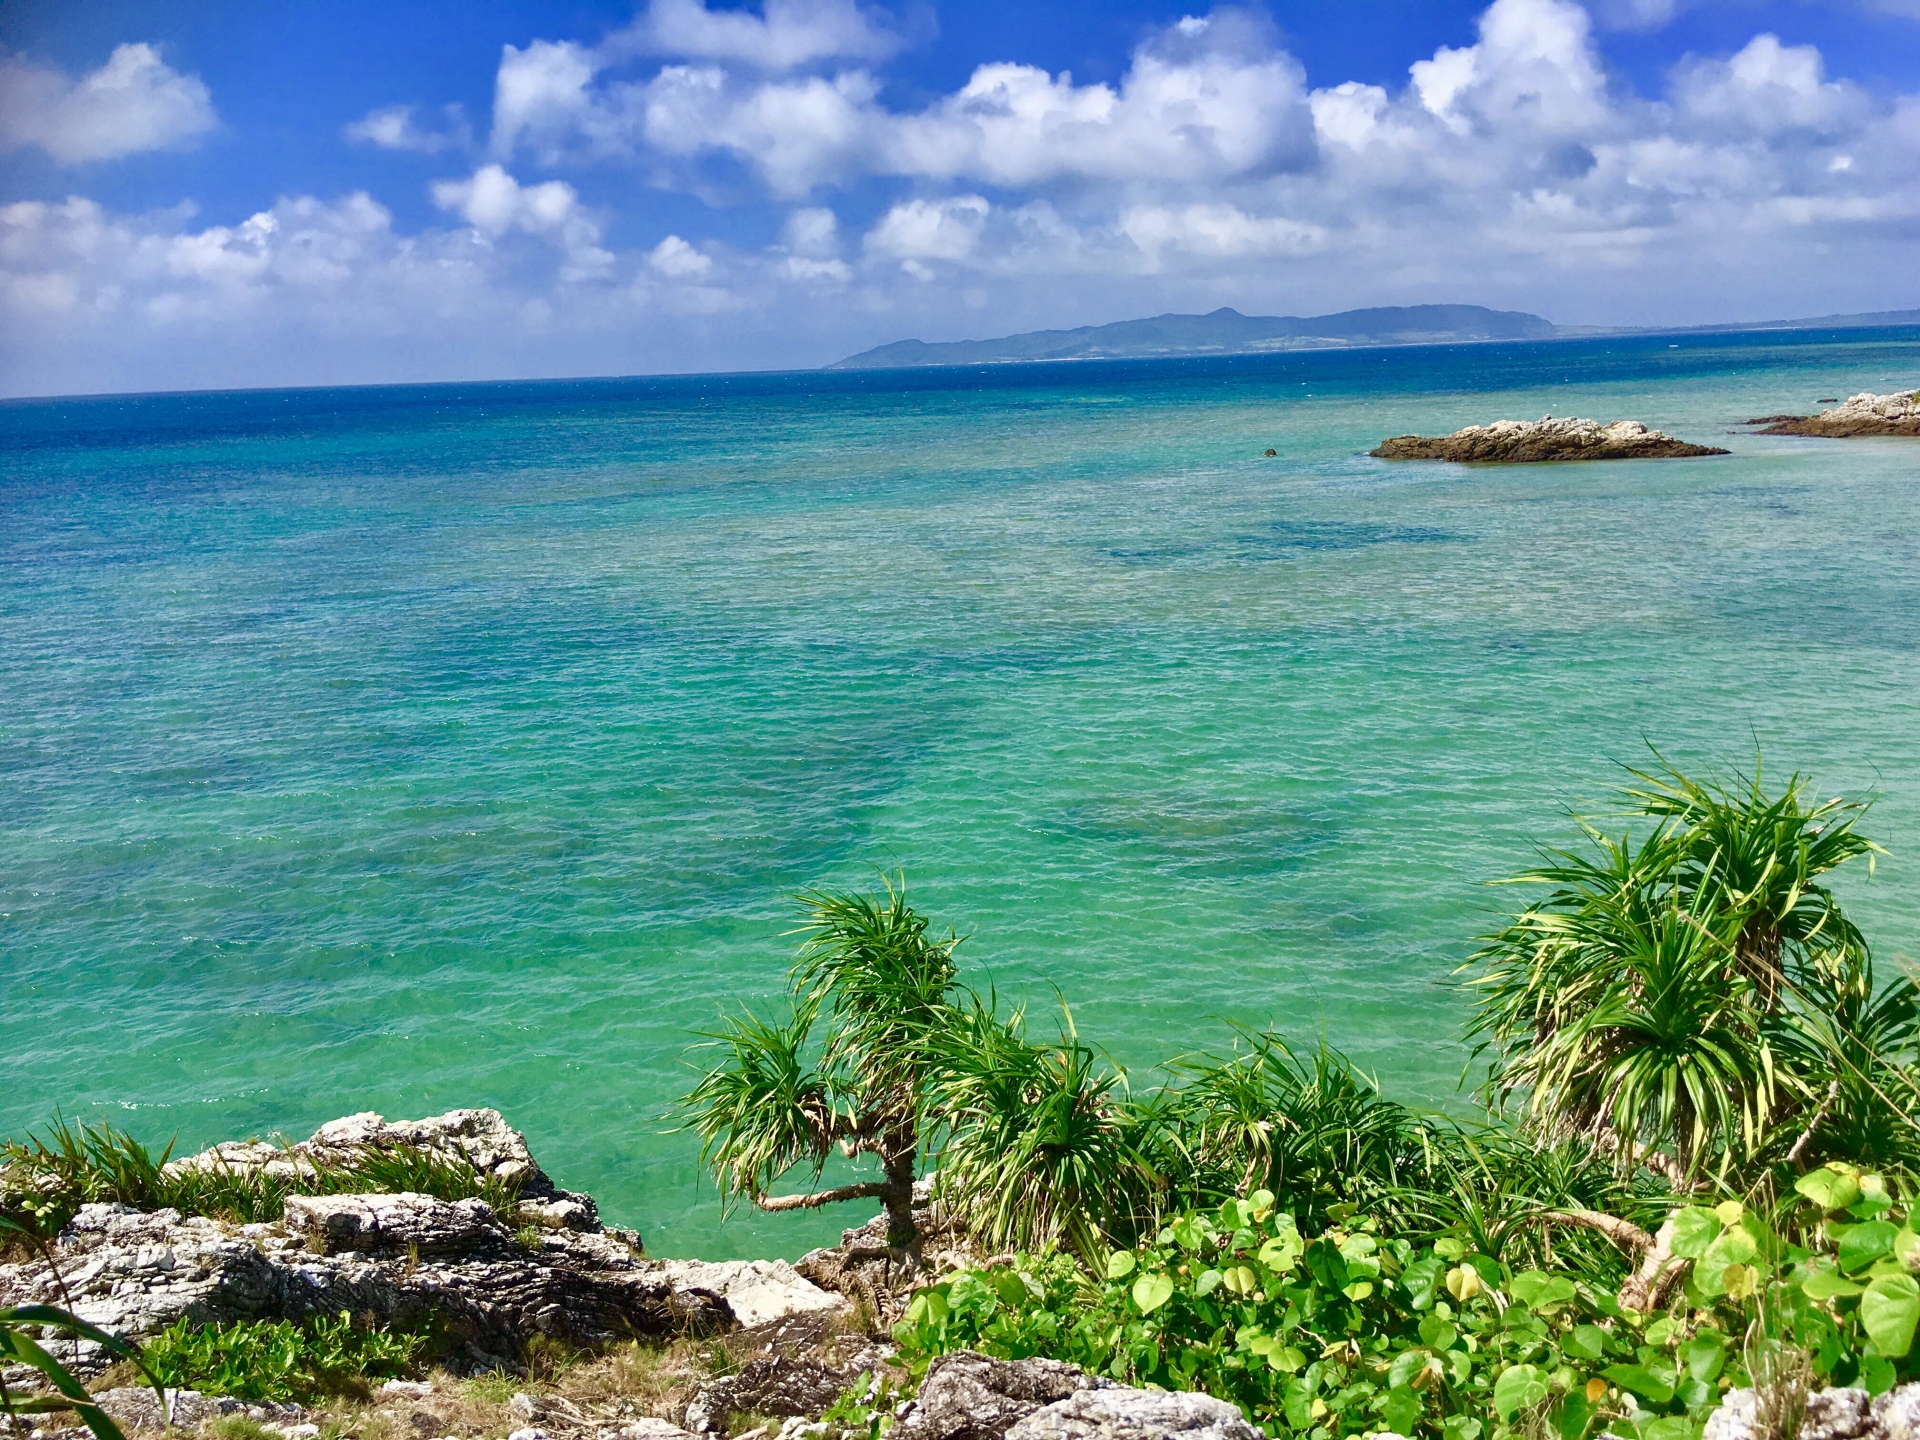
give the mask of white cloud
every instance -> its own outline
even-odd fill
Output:
[[[787,249],[806,255],[822,255],[836,253],[838,246],[838,221],[833,210],[822,207],[796,209],[789,214],[782,228],[782,242]]]
[[[1455,49],[1443,47],[1430,59],[1411,66],[1412,85],[1426,109],[1461,134],[1477,123],[1501,126],[1523,125],[1550,134],[1588,129],[1606,114],[1605,80],[1591,43],[1588,13],[1568,0],[1495,0],[1479,21],[1480,40],[1474,46]]]
[[[1169,250],[1212,259],[1308,255],[1324,247],[1328,235],[1322,227],[1281,217],[1252,217],[1233,205],[1200,204],[1174,208],[1137,205],[1120,217],[1119,229],[1157,266]]]
[[[1675,99],[1683,118],[1698,125],[1735,134],[1773,136],[1789,129],[1832,134],[1855,128],[1867,118],[1873,106],[1868,96],[1852,85],[1826,81],[1821,53],[1811,45],[1786,47],[1773,34],[1761,34],[1725,61],[1697,61],[1681,67],[1674,80]]]
[[[766,0],[763,17],[744,10],[710,11],[701,0],[652,0],[630,29],[611,39],[604,48],[611,53],[633,50],[694,59],[738,62],[761,70],[782,71],[829,59],[884,60],[899,51],[907,41],[884,12],[863,9],[848,0]]]
[[[820,185],[870,174],[1028,186],[1058,179],[1200,181],[1307,165],[1313,155],[1313,126],[1300,64],[1275,45],[1266,25],[1241,11],[1224,10],[1176,24],[1139,47],[1119,85],[1076,85],[1070,75],[1010,62],[981,65],[960,90],[917,112],[894,112],[879,102],[879,83],[864,69],[772,80],[739,76],[722,65],[668,65],[648,82],[596,82],[605,58],[571,43],[507,47],[496,83],[495,149],[504,156],[523,143],[547,160],[573,152],[604,156],[654,153],[689,160],[720,150],[748,163],[776,196],[801,196]]]
[[[344,136],[351,141],[369,143],[384,149],[434,154],[451,149],[466,149],[471,143],[471,132],[461,107],[457,104],[444,107],[445,130],[423,129],[413,119],[417,105],[396,105],[375,109],[363,118],[344,127]]]
[[[685,279],[705,276],[713,269],[713,262],[710,257],[700,252],[679,236],[670,234],[648,253],[648,263],[655,272],[673,279]]]
[[[523,186],[499,164],[487,164],[466,180],[436,180],[429,189],[433,200],[441,209],[457,213],[471,225],[476,235],[490,242],[514,232],[546,238],[559,246],[566,259],[563,278],[578,279],[606,272],[614,262],[613,254],[599,247],[602,225],[582,206],[574,189],[560,180]]]
[[[900,260],[917,277],[929,273],[922,261],[962,261],[974,255],[992,206],[980,195],[970,194],[933,201],[917,199],[894,205],[865,237],[865,247],[869,254]]]
[[[1604,65],[1586,12],[1565,0],[1494,0],[1477,25],[1391,83],[1332,82],[1308,92],[1300,68],[1259,21],[1237,11],[1190,17],[1150,37],[1110,86],[1011,62],[982,66],[956,91],[906,107],[890,101],[879,71],[817,55],[781,73],[777,56],[685,52],[642,69],[607,46],[536,40],[502,52],[490,161],[430,188],[445,222],[405,235],[370,197],[294,198],[208,226],[182,212],[116,217],[83,199],[0,212],[0,359],[13,387],[47,388],[47,358],[92,343],[96,357],[151,343],[166,357],[249,333],[305,336],[261,353],[310,355],[315,334],[410,336],[356,352],[389,358],[402,343],[497,357],[500,373],[528,373],[534,336],[551,342],[549,367],[622,369],[807,362],[906,334],[983,333],[980,305],[1007,331],[1225,304],[1257,314],[1460,297],[1570,320],[1702,322],[1742,314],[1834,311],[1903,303],[1886,278],[1905,274],[1920,209],[1920,94],[1888,100],[1827,74],[1819,51],[1762,35],[1677,65],[1659,93],[1638,93]],[[627,166],[640,183],[760,211],[729,232],[675,208],[673,235],[624,250],[570,182],[527,170],[541,163]],[[447,128],[399,106],[367,115],[353,130],[368,143],[422,148]],[[719,238],[765,228],[779,237],[759,251]],[[774,33],[779,9],[736,17]],[[839,336],[809,352],[794,336]]]
[[[116,46],[105,65],[75,81],[56,69],[36,67],[20,57],[0,52],[0,150],[37,145],[58,161],[70,163],[95,161],[186,145],[217,123],[208,89],[197,76],[183,75],[166,66],[153,46],[141,43]]]

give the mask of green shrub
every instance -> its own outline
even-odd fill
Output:
[[[410,1191],[449,1200],[481,1198],[510,1222],[518,1204],[515,1183],[480,1173],[464,1156],[426,1147],[398,1145],[368,1147],[342,1163],[295,1158],[297,1177],[273,1176],[258,1168],[168,1166],[172,1143],[156,1156],[134,1138],[104,1123],[71,1125],[57,1116],[44,1135],[0,1143],[0,1214],[43,1238],[58,1233],[82,1204],[111,1201],[148,1211],[171,1207],[183,1213],[247,1223],[279,1221],[287,1194],[395,1193]]]
[[[1785,1218],[1805,1243],[1794,1244],[1739,1201],[1675,1211],[1674,1255],[1688,1273],[1669,1313],[1628,1313],[1593,1272],[1511,1267],[1455,1234],[1417,1242],[1383,1233],[1376,1221],[1347,1214],[1318,1236],[1303,1237],[1269,1191],[1184,1215],[1132,1250],[1115,1250],[1097,1276],[1057,1254],[957,1274],[918,1293],[895,1333],[904,1361],[921,1371],[934,1355],[966,1347],[1002,1357],[1051,1356],[1130,1383],[1199,1390],[1232,1400],[1271,1435],[1330,1440],[1382,1430],[1449,1440],[1545,1433],[1578,1440],[1602,1430],[1643,1440],[1692,1440],[1727,1387],[1749,1383],[1761,1355],[1799,1354],[1818,1382],[1863,1385],[1875,1394],[1919,1373],[1911,1342],[1920,1311],[1920,1242],[1886,1179],[1836,1164],[1805,1177]]]
[[[198,1326],[184,1318],[152,1338],[141,1348],[144,1361],[166,1386],[257,1401],[304,1401],[323,1395],[351,1391],[371,1379],[400,1378],[413,1368],[424,1346],[424,1336],[356,1327],[349,1312],[333,1317],[317,1317],[302,1324],[280,1321]]]

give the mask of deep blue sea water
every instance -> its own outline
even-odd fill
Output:
[[[718,1219],[687,1137],[661,1133],[693,1036],[725,1006],[775,997],[788,959],[789,892],[903,869],[917,904],[964,932],[968,977],[1047,1017],[1064,996],[1080,1028],[1149,1085],[1158,1059],[1225,1041],[1234,1021],[1337,1042],[1418,1103],[1458,1106],[1460,998],[1443,983],[1506,894],[1481,885],[1571,832],[1565,807],[1597,808],[1650,740],[1687,767],[1811,769],[1826,790],[1882,795],[1870,828],[1894,854],[1841,886],[1888,965],[1920,948],[1913,889],[1920,817],[1920,442],[1770,439],[1730,433],[1746,417],[1920,383],[1920,332],[1843,331],[1361,351],[1195,361],[118,397],[0,403],[0,1133],[16,1134],[62,1108],[181,1145],[311,1127],[359,1108],[407,1116],[480,1103],[504,1109],[551,1171],[667,1253],[799,1253],[865,1213]],[[1366,459],[1380,436],[1546,413],[1637,419],[1735,452],[1714,460],[1472,470]]]

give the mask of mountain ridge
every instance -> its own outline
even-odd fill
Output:
[[[893,342],[835,362],[828,369],[905,368],[936,365],[1229,354],[1368,345],[1551,338],[1559,329],[1541,316],[1471,305],[1426,305],[1358,309],[1320,316],[1247,316],[1226,306],[1201,316],[1175,313],[1066,330],[1043,330],[993,339],[927,343],[916,339]]]
[[[1301,350],[1628,335],[1728,333],[1822,327],[1843,328],[1920,325],[1920,310],[1865,312],[1808,318],[1674,327],[1617,327],[1561,326],[1528,312],[1494,310],[1484,306],[1438,304],[1364,308],[1317,316],[1247,316],[1227,306],[1205,314],[1166,313],[1159,316],[1065,329],[1042,330],[983,340],[932,342],[910,339],[875,347],[823,367],[832,370],[1272,353]]]

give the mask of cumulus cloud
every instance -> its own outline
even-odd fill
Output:
[[[1823,58],[1813,45],[1784,47],[1775,35],[1762,33],[1725,61],[1701,60],[1682,66],[1675,78],[1675,96],[1683,121],[1724,134],[1772,137],[1793,129],[1815,136],[1852,131],[1870,116],[1872,100],[1854,85],[1826,81]]]
[[[894,205],[865,237],[865,249],[871,254],[900,260],[907,272],[923,277],[930,274],[922,262],[929,260],[960,261],[973,256],[992,206],[980,195],[970,194],[938,200],[917,199]]]
[[[865,69],[776,78],[742,75],[720,64],[669,64],[646,82],[599,81],[605,55],[569,42],[507,47],[496,82],[495,149],[504,156],[523,143],[549,161],[568,154],[633,156],[645,152],[691,160],[713,152],[728,152],[751,167],[777,196],[800,196],[828,182],[875,174],[1028,186],[1058,179],[1198,181],[1308,164],[1314,136],[1303,70],[1256,16],[1230,9],[1181,21],[1140,45],[1119,85],[1075,85],[1071,75],[1011,62],[982,65],[960,90],[919,111],[897,112],[881,104],[879,82]]]
[[[767,71],[787,70],[830,59],[882,61],[902,49],[908,39],[884,11],[860,8],[850,0],[766,0],[763,16],[740,10],[711,11],[701,0],[652,0],[630,29],[610,39],[603,51],[613,56],[632,51],[699,59],[736,62]]]
[[[371,198],[283,200],[255,215],[197,228],[182,214],[117,218],[84,201],[7,210],[0,226],[0,330],[46,323],[61,338],[101,315],[125,333],[205,315],[280,315],[319,330],[359,322],[383,335],[404,315],[425,335],[488,323],[494,336],[639,336],[635,315],[677,316],[671,335],[733,336],[716,364],[795,363],[802,353],[767,349],[802,332],[843,336],[819,360],[904,334],[980,333],[975,307],[990,302],[1007,331],[1180,308],[1302,311],[1459,297],[1576,320],[1702,321],[1764,311],[1865,309],[1904,302],[1884,291],[1920,221],[1920,95],[1888,99],[1828,73],[1819,51],[1762,34],[1676,64],[1661,86],[1638,92],[1604,64],[1590,13],[1568,0],[1493,0],[1473,26],[1387,84],[1308,78],[1259,17],[1231,9],[1190,17],[1145,38],[1113,84],[1089,84],[1012,59],[980,67],[955,91],[907,106],[895,102],[853,28],[826,49],[794,39],[873,12],[822,5],[735,12],[655,5],[642,16],[652,50],[539,39],[502,50],[489,157],[429,190],[445,221],[405,235]],[[676,208],[673,233],[622,249],[611,221],[538,166],[621,166],[644,184],[761,210],[728,241]],[[402,105],[356,121],[355,139],[421,150],[452,129]],[[693,355],[676,341],[662,364],[685,370]],[[760,249],[736,240],[756,228],[778,236]]]
[[[600,247],[601,223],[582,206],[573,187],[559,180],[524,186],[498,164],[487,164],[466,180],[436,180],[429,190],[436,206],[465,218],[477,237],[491,242],[514,232],[546,238],[558,246],[565,258],[563,279],[579,279],[604,274],[614,263],[614,255]]]
[[[39,146],[55,159],[67,163],[91,162],[187,145],[217,123],[208,89],[197,76],[180,74],[169,67],[151,44],[138,43],[118,45],[102,67],[76,80],[56,69],[37,67],[19,56],[0,52],[0,150]]]
[[[680,279],[705,276],[713,269],[713,260],[700,252],[679,236],[670,234],[648,253],[648,263],[655,272],[671,278]]]
[[[452,149],[465,149],[472,144],[471,131],[461,106],[456,104],[443,107],[444,129],[425,129],[413,119],[417,106],[404,104],[377,108],[361,119],[345,126],[343,133],[351,141],[369,143],[383,149],[433,154]]]
[[[1326,245],[1327,232],[1320,226],[1280,217],[1252,217],[1232,205],[1200,204],[1181,207],[1135,206],[1122,214],[1118,228],[1157,266],[1169,250],[1218,260],[1262,256],[1299,256],[1313,253]]]

